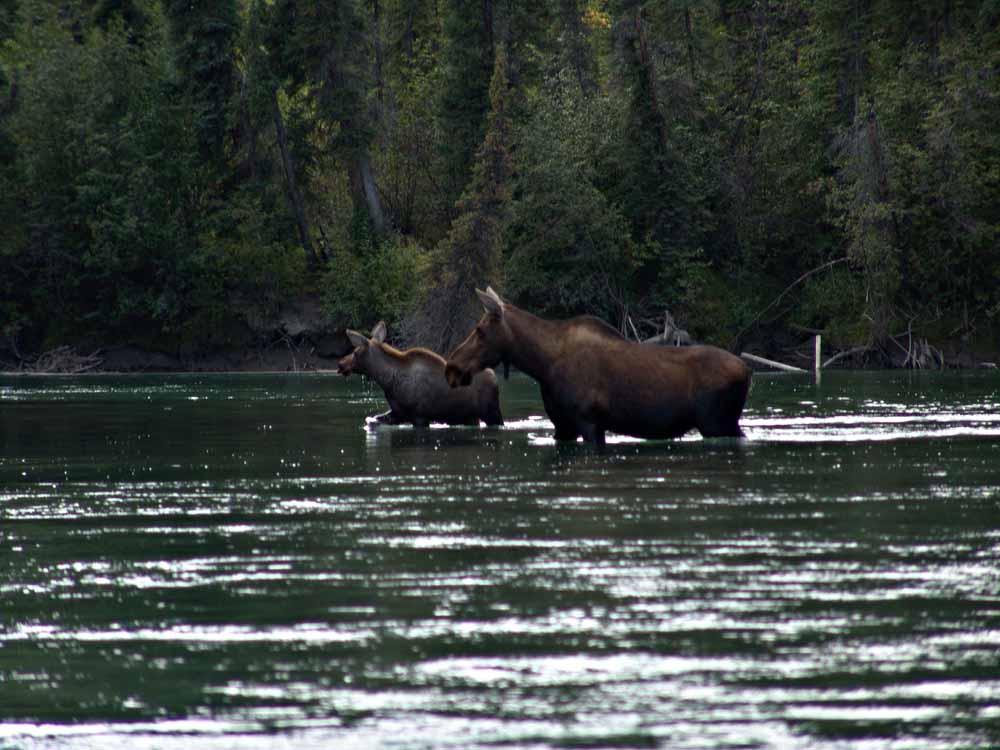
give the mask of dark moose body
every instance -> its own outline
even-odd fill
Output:
[[[606,431],[644,438],[676,438],[695,428],[705,437],[741,437],[739,422],[750,386],[751,372],[739,357],[713,346],[660,346],[629,342],[601,320],[587,316],[558,321],[541,319],[503,300],[489,287],[486,292],[475,290],[487,311],[470,335],[449,355],[445,375],[453,388],[468,383],[482,369],[510,363],[538,381],[545,409],[555,426],[557,440],[583,439],[603,446]]]
[[[410,423],[416,426],[426,426],[432,422],[442,422],[453,425],[466,424],[477,425],[481,420],[491,426],[502,425],[497,378],[492,369],[486,369],[476,375],[466,387],[451,390],[444,376],[445,362],[443,357],[427,349],[417,348],[400,351],[384,343],[387,330],[383,321],[373,330],[371,339],[355,331],[346,331],[355,349],[338,361],[338,372],[345,377],[355,372],[369,376],[381,387],[390,406],[390,410],[376,417],[377,421],[393,424]]]

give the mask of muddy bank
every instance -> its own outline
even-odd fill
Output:
[[[233,328],[225,345],[194,347],[188,346],[170,352],[130,342],[90,342],[46,348],[9,339],[0,341],[0,371],[28,373],[65,373],[105,372],[109,373],[302,371],[335,369],[337,360],[353,349],[343,329],[330,322],[318,303],[311,300],[300,300],[290,305],[272,320],[245,323]]]
[[[295,341],[287,340],[260,347],[208,351],[181,355],[148,350],[132,345],[113,345],[93,350],[82,350],[72,347],[60,347],[32,358],[19,360],[8,356],[0,356],[0,371],[6,372],[67,374],[93,372],[117,373],[226,372],[285,371],[334,370],[339,358],[350,351],[350,346],[339,346],[331,342],[319,345],[309,341]]]

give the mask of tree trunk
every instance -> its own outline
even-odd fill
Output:
[[[312,241],[311,233],[302,198],[297,186],[294,165],[288,146],[287,132],[278,101],[276,91],[272,91],[272,108],[278,143],[285,175],[287,192],[295,216],[300,242],[306,254],[307,262],[311,268],[318,268],[321,264],[321,255],[317,251]]]
[[[656,77],[645,27],[642,17],[642,7],[637,7],[634,16],[634,29],[636,37],[635,45],[639,74],[645,81],[645,87],[649,97],[648,106],[651,120],[656,130],[658,140],[662,147],[667,145],[666,125],[661,107],[658,98]]]
[[[689,72],[693,82],[695,78],[695,61],[693,37],[693,22],[689,6],[684,8],[684,16]]]
[[[375,80],[377,99],[381,116],[381,110],[384,106],[384,90],[385,86],[384,77],[384,54],[382,41],[381,24],[381,11],[379,0],[372,0],[372,7],[373,40],[374,54]]]
[[[371,166],[370,159],[367,153],[362,152],[352,157],[348,166],[349,177],[356,207],[364,206],[372,222],[372,226],[377,236],[383,234],[385,230],[385,218]]]

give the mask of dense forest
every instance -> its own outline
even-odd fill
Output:
[[[667,311],[697,340],[779,354],[821,331],[830,352],[854,351],[856,363],[928,365],[947,357],[994,355],[1000,323],[1000,0],[344,0],[0,0],[0,350],[24,360],[59,346],[98,347],[119,341],[168,353],[246,346],[275,334],[282,309],[296,300],[314,299],[330,322],[366,330],[384,318],[394,339],[448,351],[480,312],[472,288],[489,284],[528,309],[551,317],[592,312],[640,339],[657,332]]]

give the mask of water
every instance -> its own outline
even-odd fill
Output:
[[[648,442],[614,438],[605,452],[554,443],[534,383],[518,376],[502,386],[506,429],[365,427],[364,418],[385,408],[377,390],[329,375],[158,376],[0,379],[0,747],[36,749],[425,748],[664,748],[973,749],[1000,746],[1000,377],[991,373],[906,374],[828,373],[820,386],[798,376],[757,376],[744,422],[748,440]]]

